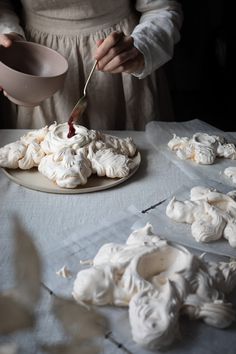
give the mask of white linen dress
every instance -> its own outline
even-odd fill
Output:
[[[94,62],[94,56],[97,40],[103,39],[113,31],[122,31],[127,35],[132,35],[134,39],[134,45],[143,53],[145,60],[145,67],[142,73],[136,74],[113,74],[95,71],[87,89],[88,99],[88,108],[78,123],[92,129],[128,129],[143,130],[147,122],[151,120],[169,120],[173,118],[168,90],[163,74],[160,67],[173,57],[174,44],[180,39],[179,31],[182,19],[180,6],[176,1],[154,0],[140,0],[136,1],[126,0],[51,0],[21,0],[22,7],[21,22],[11,6],[11,1],[0,1],[0,33],[16,32],[24,36],[27,40],[39,43],[54,49],[66,57],[69,63],[69,68],[63,88],[38,106],[33,108],[12,105],[13,109],[8,117],[2,117],[9,127],[24,128],[39,128],[57,121],[59,123],[66,122],[73,107],[83,92],[83,86]]]

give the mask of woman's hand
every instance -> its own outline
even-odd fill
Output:
[[[97,43],[98,47],[95,53],[95,58],[98,60],[97,69],[101,71],[112,73],[120,73],[124,72],[129,73],[138,73],[143,71],[144,65],[144,58],[142,53],[138,49],[134,47],[133,42],[133,38],[130,36],[126,36],[122,33],[118,32],[112,32],[107,38],[103,40],[99,40]]]
[[[0,34],[0,45],[1,45],[7,48],[8,47],[10,47],[12,45],[13,41],[18,40],[23,40],[22,36],[19,35],[19,34],[12,32],[10,33],[4,34]]]
[[[18,40],[23,40],[22,36],[19,35],[19,34],[12,32],[10,33],[4,34],[0,34],[0,45],[1,45],[7,48],[11,46],[12,45],[13,41]],[[6,97],[7,95],[7,94],[4,90],[3,93]],[[0,91],[2,91],[2,87],[0,87]]]

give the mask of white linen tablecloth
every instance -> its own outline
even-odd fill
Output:
[[[110,132],[119,137],[132,136],[141,154],[141,164],[137,172],[125,182],[111,189],[86,194],[62,195],[34,191],[21,186],[13,182],[0,170],[0,291],[8,289],[14,285],[14,280],[12,266],[12,235],[13,231],[12,216],[16,215],[25,229],[29,232],[39,251],[43,262],[43,284],[47,287],[48,291],[43,290],[42,298],[37,309],[38,315],[37,324],[33,331],[21,333],[8,337],[0,337],[0,343],[11,342],[18,343],[19,349],[18,353],[41,353],[39,342],[54,343],[63,339],[64,334],[60,326],[50,312],[50,305],[52,300],[51,291],[56,294],[68,296],[71,292],[73,279],[67,280],[59,278],[54,273],[67,262],[73,271],[79,268],[79,258],[84,257],[92,257],[101,245],[108,240],[116,242],[124,242],[131,231],[131,226],[141,218],[142,212],[170,197],[175,191],[189,182],[189,176],[169,160],[150,143],[147,132],[123,131]],[[186,342],[183,337],[168,353],[182,354],[187,353],[221,353],[222,351],[233,354],[236,343],[231,347],[231,340],[235,331],[235,327],[222,331],[210,328],[203,324],[199,326],[191,326],[188,321],[182,323],[185,333],[190,339]],[[128,353],[143,354],[148,352],[135,344],[131,338],[127,340],[129,333],[127,314],[127,310],[123,309],[107,310],[112,323],[113,340],[103,340],[104,353]],[[0,146],[16,140],[26,132],[22,130],[0,130]],[[175,123],[179,131],[188,129],[188,122],[183,123]],[[193,120],[189,126],[191,130],[199,127],[200,121],[196,120],[196,126]],[[171,123],[161,122],[161,129],[169,128]],[[209,351],[209,343],[214,341],[213,351]],[[210,341],[206,340],[205,334],[206,328]],[[124,347],[119,348],[119,343],[123,343]],[[231,134],[236,137],[236,133]]]

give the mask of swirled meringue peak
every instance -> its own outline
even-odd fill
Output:
[[[235,199],[236,191],[231,191],[226,194],[222,193],[210,188],[199,186],[194,186],[190,192],[190,200],[180,201],[173,197],[168,204],[166,208],[166,215],[173,220],[177,222],[191,224],[191,231],[192,235],[197,242],[211,242],[223,238],[227,239],[230,245],[235,248],[236,246],[236,201]]]
[[[84,157],[83,153],[74,153],[70,148],[65,148],[58,151],[58,153],[47,155],[43,157],[39,164],[38,169],[41,173],[54,182],[59,186],[63,188],[74,188],[79,185],[83,185],[87,183],[88,178],[92,172],[91,168],[90,161]]]
[[[211,135],[204,133],[199,132],[194,134],[191,138],[183,137],[179,137],[174,134],[172,139],[167,144],[171,151],[175,152],[178,157],[183,160],[191,160],[198,164],[209,165],[214,163],[217,156],[218,157],[232,159],[236,159],[236,149],[235,145],[226,141],[226,139],[215,135]]]
[[[109,305],[129,307],[129,319],[133,340],[140,345],[153,350],[170,346],[175,340],[179,332],[179,318],[183,313],[193,319],[200,319],[209,325],[219,328],[228,327],[235,319],[235,311],[231,303],[225,301],[225,295],[233,290],[236,285],[236,262],[206,262],[203,257],[197,257],[184,247],[177,245],[171,245],[154,233],[152,225],[148,224],[143,228],[133,231],[124,244],[112,243],[104,244],[98,251],[93,260],[89,261],[90,267],[79,271],[75,280],[72,294],[76,301],[102,306]],[[85,260],[82,264],[89,264]]]
[[[136,152],[136,147],[133,141],[130,137],[124,139],[102,133],[94,130],[90,130],[85,127],[79,125],[75,125],[75,135],[68,139],[68,123],[58,124],[56,122],[50,126],[31,131],[22,137],[17,141],[0,148],[0,167],[14,169],[18,168],[26,170],[34,167],[38,167],[39,172],[54,182],[60,187],[65,188],[74,188],[80,185],[86,184],[89,177],[94,174],[111,178],[120,178],[128,176],[130,172],[134,167],[134,161],[132,158]]]
[[[46,154],[54,153],[63,148],[70,148],[77,149],[82,147],[86,145],[92,141],[96,139],[96,135],[93,130],[91,131],[86,128],[82,126],[75,125],[75,134],[72,138],[67,138],[68,128],[68,124],[66,123],[62,124],[58,124],[54,123],[49,129],[49,131],[41,145]]]

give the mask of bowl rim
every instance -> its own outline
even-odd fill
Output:
[[[17,70],[11,68],[7,65],[2,62],[0,58],[0,64],[8,70],[19,74],[28,77],[38,79],[51,79],[59,77],[66,74],[68,70],[69,66],[67,59],[60,53],[55,50],[44,45],[29,41],[25,40],[15,40],[13,44],[11,45],[14,45],[14,43],[33,46],[38,47],[43,47],[45,50],[45,48],[49,51],[53,52],[53,53],[62,58],[65,64],[65,70],[59,74],[57,75],[49,76],[45,76],[33,75],[21,72]]]

